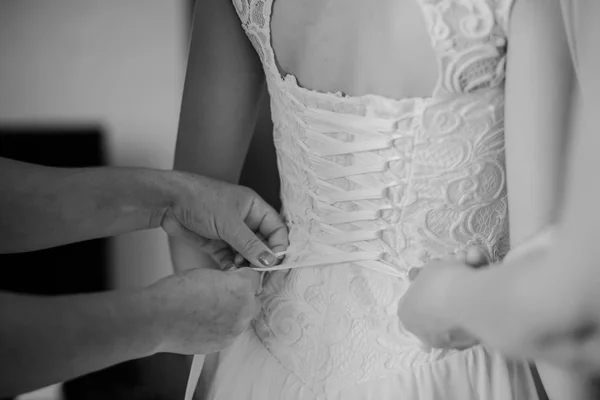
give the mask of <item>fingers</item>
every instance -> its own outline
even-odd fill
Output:
[[[239,267],[242,266],[248,266],[248,263],[246,259],[240,254],[236,254],[234,260],[234,264]],[[256,233],[257,238],[258,238],[270,248],[274,253],[277,251],[282,251],[277,248],[278,247],[272,248],[274,247],[270,246],[268,240],[263,237],[260,233]],[[281,257],[278,257],[278,263],[281,259]]]
[[[230,216],[219,231],[219,236],[238,252],[255,267],[263,267],[274,266],[279,262],[273,251],[287,248],[288,243],[286,226],[276,211],[261,198],[250,190],[246,195],[246,211],[241,214]],[[241,264],[241,260],[238,256],[232,261],[237,265]],[[261,237],[267,238],[269,246],[262,242]]]
[[[168,218],[163,223],[163,228],[168,234],[170,236],[179,238],[183,242],[192,247],[199,247],[202,251],[211,253],[212,254],[217,252],[221,249],[217,245],[218,241],[207,239],[197,234],[180,224],[176,219]]]
[[[242,266],[246,260],[245,260],[243,256],[239,254],[236,254],[234,260],[234,264],[237,266]]]
[[[450,259],[454,258],[454,260],[467,265],[474,268],[479,268],[488,264],[489,264],[489,260],[487,256],[486,252],[479,248],[474,246],[469,248],[466,250],[460,250],[454,253],[454,256],[450,255]]]
[[[223,241],[219,240],[209,240],[202,250],[210,254],[215,261],[219,264],[220,269],[227,270],[234,266],[235,253],[228,244]]]
[[[454,256],[455,260],[462,263],[467,263],[467,254],[465,251],[461,250],[462,251],[457,251]]]
[[[266,239],[269,247],[274,252],[284,251],[289,245],[287,228],[279,213],[261,198],[257,196],[252,199],[252,203],[250,209],[245,219],[246,224],[250,229]]]
[[[489,264],[489,260],[486,253],[480,249],[476,247],[472,247],[467,250],[465,257],[465,263],[474,268],[479,268],[488,264]]]
[[[234,258],[234,262],[235,266],[240,267],[245,266],[249,266],[248,262],[241,254],[237,253],[236,254]],[[268,245],[267,240],[259,233],[255,233],[256,237],[264,243],[264,244]]]
[[[277,264],[277,258],[273,253],[268,246],[263,243],[248,227],[244,222],[240,220],[238,226],[234,229],[229,229],[227,233],[223,233],[222,238],[226,241],[247,260],[253,265],[259,267],[272,266]]]

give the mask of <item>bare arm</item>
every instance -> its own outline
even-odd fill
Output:
[[[561,220],[561,228],[557,243],[561,244],[553,248],[550,256],[553,260],[553,274],[562,290],[556,298],[564,297],[574,299],[566,304],[573,304],[572,314],[577,316],[574,326],[576,330],[566,340],[559,336],[566,344],[567,349],[564,356],[572,365],[585,367],[595,366],[596,372],[600,371],[600,279],[600,249],[597,238],[600,216],[598,209],[600,202],[600,181],[597,176],[600,166],[599,153],[600,155],[600,74],[600,48],[597,43],[600,36],[600,26],[597,19],[600,14],[600,2],[589,0],[577,0],[577,27],[574,41],[577,45],[578,65],[578,75],[582,96],[581,120],[577,125],[575,144],[572,152],[566,203]],[[562,354],[556,348],[548,350],[548,355],[560,359]],[[570,270],[562,280],[557,278],[565,274],[564,265],[570,265]]]
[[[152,328],[152,316],[147,297],[140,292],[132,293],[109,292],[100,294],[57,297],[39,297],[0,293],[0,371],[0,397],[12,396],[62,381],[125,361],[153,354],[159,342],[152,336],[156,333]]]
[[[264,77],[258,57],[244,32],[231,2],[216,0],[206,0],[196,7],[181,111],[174,166],[176,170],[198,173],[237,184],[256,121],[258,107],[264,84]],[[180,241],[171,239],[170,244],[175,270],[181,270],[209,263],[206,257]]]
[[[505,128],[507,181],[510,215],[511,247],[516,247],[538,231],[557,219],[562,189],[566,153],[562,150],[567,146],[570,103],[574,77],[570,54],[563,26],[558,0],[517,0],[512,11],[507,61]]]
[[[31,251],[89,239],[116,235],[142,229],[161,227],[170,235],[194,244],[194,248],[208,253],[225,268],[232,266],[237,251],[255,266],[268,265],[277,261],[269,247],[262,242],[258,234],[266,238],[273,251],[282,251],[287,245],[287,229],[276,211],[250,189],[206,177],[183,172],[128,168],[100,168],[74,169],[45,167],[0,158],[0,252]]]
[[[596,18],[600,13],[600,2],[593,0],[582,0],[578,28],[579,77],[584,107],[582,120],[572,132],[564,200],[556,228],[558,233],[553,246],[547,249],[509,260],[502,266],[474,270],[459,262],[435,263],[423,269],[405,296],[399,312],[404,324],[423,338],[443,339],[458,328],[465,329],[490,346],[513,356],[544,360],[577,371],[600,373],[600,267],[600,247],[597,239],[600,222],[600,182],[597,175],[600,170],[600,136],[597,131],[600,124],[598,108],[600,101],[600,48],[597,44],[600,28]]]
[[[243,268],[233,272],[205,269],[196,269],[167,277],[144,289],[129,291],[50,297],[19,295],[0,292],[0,388],[0,397],[12,396],[50,384],[64,381],[121,362],[162,352],[186,354],[207,354],[231,345],[237,336],[245,330],[260,308],[256,293],[259,287],[259,274],[248,268]]]
[[[600,185],[594,175],[600,170],[598,154],[600,147],[600,136],[594,132],[600,121],[594,108],[585,108],[580,131],[574,139],[563,214],[559,222],[555,245],[545,251],[509,261],[501,267],[477,270],[471,270],[462,266],[445,279],[449,283],[446,307],[451,319],[493,347],[512,355],[542,359],[574,370],[600,372],[600,297],[600,269],[598,265],[600,250],[597,241],[597,230],[600,225],[600,213],[596,212],[600,199]]]
[[[96,238],[116,235],[142,229],[154,228],[160,225],[162,215],[175,198],[169,190],[170,185],[165,172],[142,169],[110,168],[82,168],[78,169],[52,168],[0,158],[0,252],[19,252],[36,250]]]
[[[448,308],[456,311],[454,318],[490,345],[521,356],[538,357],[569,368],[600,372],[600,269],[598,265],[600,257],[597,235],[600,224],[600,181],[596,178],[600,167],[600,135],[598,131],[600,116],[598,109],[600,102],[600,48],[597,43],[600,32],[597,16],[600,12],[600,1],[580,1],[579,26],[576,39],[578,45],[579,71],[583,110],[572,139],[564,203],[555,244],[545,253],[509,263],[503,267],[476,271],[464,270],[465,281],[453,280],[458,283]],[[498,315],[511,316],[505,320],[497,319]],[[477,297],[477,304],[471,301]]]
[[[511,244],[514,248],[557,219],[557,211],[561,204],[568,134],[570,104],[574,73],[558,0],[520,0],[515,3],[511,18],[507,71],[506,98],[506,127],[505,132]],[[586,398],[591,393],[582,379],[564,370],[538,362],[537,367],[547,393],[552,400],[573,400]]]
[[[530,262],[526,260],[509,268],[486,271],[486,276],[481,276],[482,281],[503,275],[514,296],[495,293],[497,307],[503,307],[500,300],[513,311],[516,318],[508,329],[517,331],[513,344],[503,343],[518,351],[572,367],[593,368],[600,372],[600,293],[597,289],[600,285],[600,248],[597,237],[600,215],[598,208],[600,201],[600,181],[596,178],[600,167],[600,133],[600,114],[597,109],[600,102],[600,48],[597,44],[600,28],[596,18],[600,13],[600,1],[578,1],[578,26],[575,39],[578,48],[579,80],[582,96],[581,120],[574,125],[578,128],[573,132],[564,202],[560,219],[556,245],[551,247],[547,255]],[[487,289],[491,289],[502,285],[489,283]],[[497,325],[488,320],[490,330]],[[488,337],[492,338],[497,335],[489,331]]]

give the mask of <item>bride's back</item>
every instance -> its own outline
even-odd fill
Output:
[[[275,271],[264,280],[261,315],[254,321],[254,328],[234,347],[219,356],[220,363],[211,398],[292,399],[389,399],[393,398],[520,399],[530,392],[526,365],[488,356],[481,347],[463,354],[452,351],[421,351],[418,341],[403,329],[396,309],[409,283],[409,269],[470,245],[480,245],[494,261],[503,254],[507,213],[503,142],[503,89],[508,13],[513,0],[273,0],[233,0],[239,19],[263,66],[269,93],[284,215],[288,226],[290,243],[281,267],[291,271]]]
[[[375,94],[397,99],[412,97],[430,97],[437,82],[438,66],[428,29],[423,6],[419,0],[302,0],[274,0],[271,24],[272,43],[281,74],[289,73],[296,76],[301,86],[324,92],[342,92],[349,95]]]

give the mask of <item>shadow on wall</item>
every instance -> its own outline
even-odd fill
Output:
[[[110,239],[96,239],[33,252],[0,255],[0,264],[7,266],[0,281],[0,290],[39,295],[58,295],[87,293],[108,290],[110,285],[109,254]],[[33,125],[25,124],[6,126],[0,125],[0,156],[26,162],[56,167],[93,167],[106,165],[106,151],[105,136],[102,128],[95,124],[77,126],[67,123],[63,124],[50,123]],[[86,398],[86,394],[81,392],[80,380],[76,379],[63,385],[62,390],[70,395],[65,396],[65,400]],[[0,219],[3,213],[11,212],[11,210],[0,210]]]
[[[55,248],[26,253],[0,255],[0,264],[12,266],[3,270],[3,276],[0,282],[0,290],[46,295],[73,294],[107,290],[109,285],[109,265],[108,261],[109,239],[96,239]],[[0,156],[26,162],[58,167],[78,167],[101,166],[106,164],[106,156],[103,129],[95,125],[73,126],[69,124],[63,125],[50,124],[32,126],[23,124],[11,126],[0,126]],[[0,210],[0,215],[7,212],[11,210]]]

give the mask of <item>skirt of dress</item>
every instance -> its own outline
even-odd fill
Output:
[[[322,393],[315,393],[292,373],[280,365],[275,357],[270,354],[256,335],[253,329],[249,329],[236,341],[234,345],[221,353],[217,370],[207,398],[211,400],[538,400],[534,380],[527,363],[519,361],[510,361],[479,346],[451,355],[439,361],[409,369],[402,372],[372,381],[353,385],[334,392]]]

